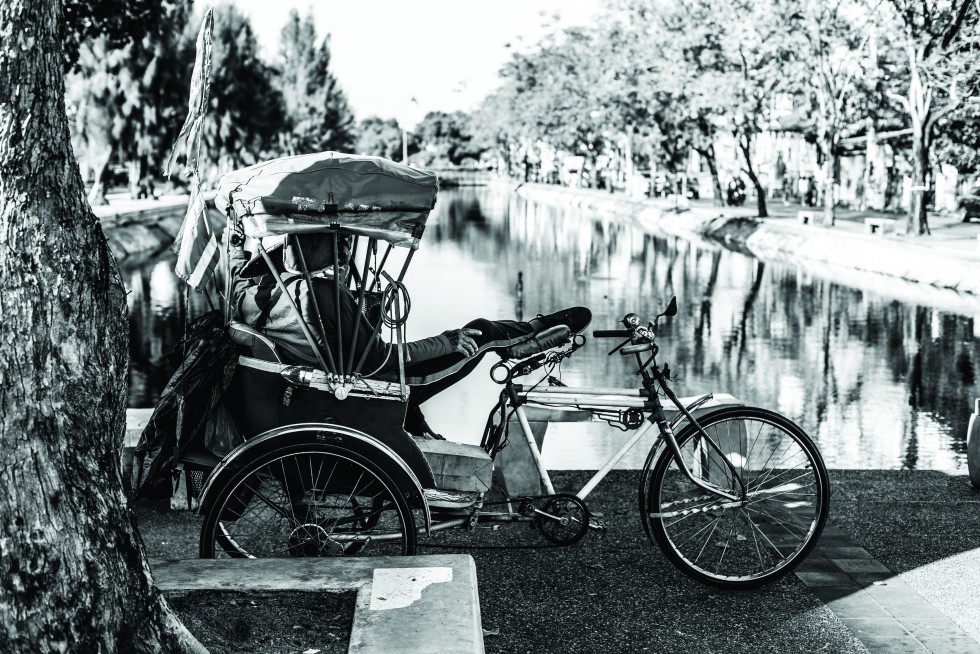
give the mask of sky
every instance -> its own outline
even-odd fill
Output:
[[[396,118],[402,126],[412,127],[430,110],[454,111],[472,109],[499,84],[498,71],[515,50],[526,51],[549,31],[546,26],[557,12],[560,27],[588,24],[599,8],[601,0],[413,0],[232,0],[250,19],[267,61],[277,55],[279,33],[293,7],[303,15],[312,9],[320,36],[329,32],[333,70],[359,120],[372,115]],[[213,4],[207,0],[195,0],[198,8]]]

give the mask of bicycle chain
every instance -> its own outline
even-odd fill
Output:
[[[568,545],[551,543],[534,545],[482,545],[431,543],[427,542],[418,544],[419,548],[426,547],[444,549],[465,549],[488,550],[534,549],[550,549],[564,547]],[[508,500],[485,502],[482,507],[500,505],[505,506],[509,504],[519,504],[524,501],[533,500],[546,500],[554,496],[547,496],[523,497],[512,498]],[[607,529],[593,517],[590,517],[590,530],[594,523],[602,534]],[[525,515],[518,512],[517,515]]]

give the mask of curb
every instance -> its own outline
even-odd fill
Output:
[[[470,555],[454,554],[354,559],[306,559],[302,558],[235,560],[206,559],[150,562],[156,586],[163,592],[226,591],[338,592],[356,590],[357,596],[348,653],[353,654],[429,654],[438,652],[448,654],[484,654],[484,644],[475,563]]]

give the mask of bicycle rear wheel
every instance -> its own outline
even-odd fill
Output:
[[[415,520],[403,493],[382,467],[355,453],[323,443],[313,442],[284,447],[258,456],[245,464],[220,489],[205,518],[201,533],[200,554],[201,558],[260,558],[298,556],[365,556],[414,554],[416,545]]]
[[[696,478],[741,496],[739,501],[729,501],[694,484],[684,473],[670,452],[665,453],[640,482],[640,509],[645,528],[675,566],[693,578],[715,586],[731,588],[753,588],[775,581],[795,568],[813,548],[825,524],[829,509],[829,480],[823,460],[811,439],[790,420],[772,411],[747,406],[721,409],[698,420],[717,449],[708,444],[694,425],[688,425],[676,435],[684,463]],[[732,463],[745,484],[745,494],[722,456]]]

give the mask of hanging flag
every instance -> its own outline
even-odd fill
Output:
[[[209,94],[213,24],[213,10],[209,9],[205,15],[196,43],[196,57],[192,75],[188,106],[188,114],[184,124],[174,143],[164,173],[169,178],[174,164],[183,149],[187,168],[196,174],[198,167],[198,153],[200,142],[201,128],[206,113]]]
[[[187,117],[171,151],[164,174],[170,177],[175,162],[183,153],[190,178],[191,194],[186,214],[172,249],[178,254],[174,273],[198,291],[202,291],[213,274],[220,257],[218,242],[211,225],[202,195],[198,169],[198,158],[201,136],[201,130],[207,109],[210,83],[211,49],[213,26],[213,10],[209,9],[205,15],[197,40],[195,64],[192,75]]]
[[[216,235],[209,220],[206,206],[202,195],[198,178],[195,174],[192,178],[191,197],[183,223],[176,242],[178,246],[175,273],[197,291],[202,291],[211,277],[220,258],[220,250]]]

